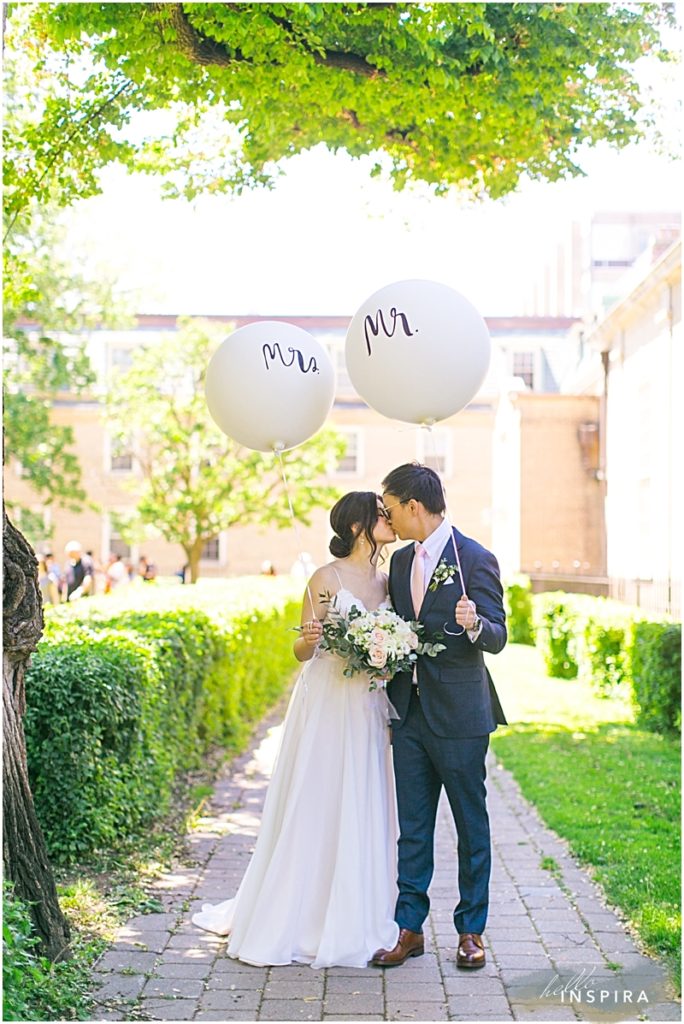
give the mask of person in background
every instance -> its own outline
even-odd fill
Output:
[[[261,575],[270,576],[276,576],[276,570],[273,564],[270,560],[266,560],[262,562],[260,571]]]
[[[117,588],[130,582],[128,572],[120,554],[111,553],[105,573],[106,580],[105,585],[105,592],[108,593]]]
[[[48,585],[49,601],[53,604],[60,604],[63,579],[63,575],[58,564],[55,560],[51,551],[46,551],[43,556],[43,560],[45,565],[46,581]]]
[[[58,604],[60,600],[59,588],[55,582],[51,577],[45,556],[39,558],[38,567],[38,581],[42,599],[43,605],[52,604]]]
[[[64,548],[68,559],[65,571],[65,578],[63,588],[67,602],[73,600],[92,595],[94,591],[94,569],[93,560],[88,554],[84,554],[80,543],[76,541],[69,541]]]
[[[302,552],[290,568],[290,575],[299,579],[306,580],[310,578],[316,570],[317,567],[313,560],[309,552]]]
[[[104,592],[106,581],[106,566],[96,558],[94,552],[89,548],[85,553],[86,560],[90,560],[92,568],[93,584],[90,593],[93,595]]]
[[[139,559],[138,568],[138,575],[145,581],[152,581],[156,579],[157,573],[156,565],[148,560],[146,556],[142,555]]]

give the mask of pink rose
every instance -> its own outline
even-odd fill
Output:
[[[387,659],[387,652],[379,647],[375,646],[372,646],[369,651],[369,661],[372,667],[381,668],[385,666]]]
[[[411,631],[409,635],[409,644],[410,648],[415,650],[418,646],[419,642],[419,638],[415,632]]]
[[[372,630],[370,637],[370,641],[372,646],[383,647],[385,646],[386,639],[384,631],[377,627]]]

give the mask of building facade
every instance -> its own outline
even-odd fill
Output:
[[[610,308],[630,291],[629,280],[636,284],[667,249],[677,241],[681,234],[681,211],[656,211],[612,210],[592,212],[581,219],[568,222],[556,236],[550,231],[544,256],[536,273],[531,274],[529,292],[526,298],[525,308],[535,315],[578,316],[589,322],[596,318],[602,319]]]
[[[490,372],[480,392],[464,411],[430,430],[388,420],[366,406],[353,389],[346,372],[343,348],[349,317],[287,317],[288,321],[310,331],[328,349],[337,371],[337,396],[328,422],[346,437],[347,451],[328,482],[342,490],[378,490],[385,474],[394,466],[415,459],[435,467],[444,481],[450,515],[463,531],[496,550],[507,573],[527,569],[596,572],[601,518],[591,521],[593,482],[579,474],[578,422],[590,417],[591,397],[570,403],[558,394],[563,377],[577,361],[579,322],[573,318],[530,317],[492,318],[487,321],[494,347]],[[77,539],[103,563],[114,552],[135,563],[141,554],[154,561],[163,576],[177,572],[186,560],[182,549],[151,534],[133,545],[117,533],[116,520],[134,506],[140,471],[133,451],[119,449],[108,432],[101,402],[95,397],[61,396],[53,403],[54,422],[71,425],[90,506],[77,513],[58,509],[45,524],[54,532],[40,547],[51,547],[59,561],[67,541]],[[315,510],[311,525],[292,530],[262,529],[247,525],[232,528],[206,544],[200,571],[205,575],[228,575],[259,572],[262,563],[271,561],[277,572],[289,571],[303,549],[317,565],[327,559],[330,535],[326,509]],[[160,343],[178,327],[176,316],[139,316],[131,330],[93,332],[88,339],[88,348],[102,393],[111,374],[130,365],[133,353],[140,344]],[[5,485],[12,500],[36,508],[21,475],[21,467],[10,463]],[[503,407],[514,393],[519,440],[499,438]],[[583,526],[594,538],[581,545],[568,513],[578,502],[584,510]],[[226,331],[266,317],[225,316],[208,319],[226,323]],[[557,523],[550,549],[539,527],[550,515]],[[547,438],[544,460],[532,436],[538,431],[542,449]]]
[[[604,493],[605,513],[606,563],[610,592],[620,599],[681,617],[681,582],[683,558],[684,487],[682,477],[682,438],[684,433],[682,388],[681,241],[672,245],[585,339],[585,357],[574,375],[566,382],[569,389],[599,396],[601,446],[599,471]]]
[[[647,217],[630,220],[594,218],[592,238],[622,239],[629,276],[622,281],[623,298],[603,317],[537,316],[486,319],[493,342],[491,367],[482,388],[465,410],[429,430],[385,419],[360,400],[346,373],[344,345],[349,316],[282,318],[312,333],[329,352],[337,373],[336,397],[329,421],[346,439],[346,452],[327,482],[341,490],[379,490],[384,475],[394,466],[414,459],[437,468],[444,482],[450,517],[462,530],[496,551],[505,576],[527,572],[538,589],[560,588],[610,594],[657,611],[680,615],[683,505],[681,463],[681,244],[676,243],[661,253],[661,243],[676,224],[668,222],[641,261],[635,255],[656,222]],[[91,396],[59,395],[52,406],[53,422],[72,426],[89,504],[79,512],[45,510],[46,537],[39,549],[51,548],[60,561],[67,541],[77,539],[103,563],[113,551],[134,562],[144,553],[164,576],[178,571],[185,561],[183,550],[151,533],[133,546],[117,533],[116,518],[134,507],[140,471],[133,451],[120,449],[109,433],[100,398],[117,369],[129,367],[135,349],[142,344],[160,344],[178,328],[177,316],[139,315],[130,330],[94,330],[85,340],[99,384]],[[281,531],[243,524],[219,535],[206,544],[200,572],[215,576],[255,573],[268,561],[280,572],[289,572],[304,551],[316,565],[327,559],[330,534],[326,509],[316,509],[310,525]],[[5,482],[8,498],[40,511],[16,463],[10,459]],[[226,316],[205,318],[225,325],[226,332],[267,317]],[[605,269],[612,287],[617,258],[606,257],[610,266],[592,268],[595,281]],[[598,240],[591,251],[602,264]]]

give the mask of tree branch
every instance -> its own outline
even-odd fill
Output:
[[[234,54],[229,53],[224,47],[199,33],[190,23],[180,3],[162,3],[153,3],[151,7],[159,14],[163,13],[175,30],[179,49],[182,54],[192,61],[202,66],[212,65],[225,66],[230,66],[237,61],[246,60],[238,55],[239,51]]]
[[[367,63],[364,58],[356,54],[327,50],[324,55],[314,51],[308,51],[317,65],[341,69],[373,79],[386,77],[385,71]]]
[[[47,160],[45,167],[37,179],[32,189],[33,193],[37,194],[42,181],[55,163],[69,147],[71,142],[92,120],[98,116],[123,93],[133,88],[133,82],[125,81],[115,92],[106,98],[101,104],[91,111],[85,119],[76,123],[74,127],[60,140],[60,144],[53,147],[51,158]],[[9,222],[2,241],[6,243],[22,207],[15,211]]]
[[[254,61],[244,56],[239,49],[231,50],[202,34],[193,27],[180,3],[154,3],[152,6],[157,13],[163,13],[175,30],[180,52],[191,61],[202,66],[216,66],[229,67],[240,63],[254,65]],[[294,26],[285,19],[271,14],[271,19],[290,34],[293,39],[317,65],[345,70],[371,78],[386,77],[386,72],[370,64],[361,56],[356,53],[330,50],[322,53],[312,49],[301,34],[295,32]],[[274,60],[273,65],[281,63]]]

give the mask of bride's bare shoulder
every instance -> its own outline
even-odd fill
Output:
[[[328,563],[316,569],[309,582],[310,588],[317,587],[320,592],[336,593],[340,586],[340,582],[333,563]]]

